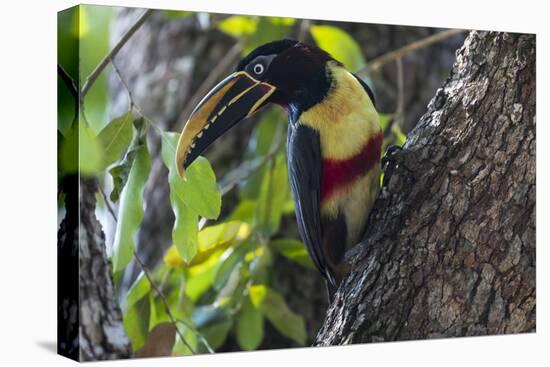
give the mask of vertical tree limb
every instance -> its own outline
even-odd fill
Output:
[[[396,155],[385,177],[385,184],[372,212],[364,241],[348,254],[353,270],[344,281],[328,311],[323,327],[317,336],[316,345],[320,345],[474,335],[531,332],[535,330],[536,300],[535,277],[535,57],[536,36],[491,32],[472,32],[459,52],[450,76],[431,101],[426,112],[409,136],[404,150]]]

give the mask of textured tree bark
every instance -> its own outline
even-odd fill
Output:
[[[411,339],[531,332],[536,328],[535,251],[535,82],[535,36],[503,33],[472,32],[459,52],[450,77],[431,100],[427,111],[409,136],[404,149],[395,154],[386,172],[383,188],[369,219],[369,225],[364,240],[347,255],[353,270],[342,283],[314,345],[328,345]]]
[[[117,302],[116,293],[113,285],[111,264],[106,256],[105,247],[105,238],[101,225],[95,215],[97,185],[95,179],[87,179],[83,178],[80,182],[80,221],[76,238],[78,238],[77,246],[79,255],[79,294],[80,304],[79,315],[80,325],[79,329],[80,361],[87,361],[128,358],[130,354],[130,344],[122,324],[122,315]]]

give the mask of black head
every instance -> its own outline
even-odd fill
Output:
[[[327,62],[332,61],[337,63],[329,54],[317,47],[307,45],[297,41],[285,39],[268,43],[257,48],[248,55],[238,64],[235,72],[219,83],[208,93],[193,111],[181,134],[176,153],[176,163],[179,173],[183,176],[184,169],[194,161],[198,155],[216,139],[237,123],[253,114],[267,103],[276,103],[288,109],[290,116],[294,116],[323,100],[331,86],[331,77],[327,70]]]
[[[254,50],[239,62],[236,71],[244,71],[258,80],[271,84],[277,88],[274,93],[265,103],[272,102],[286,107],[290,105],[302,111],[314,105],[322,100],[330,88],[331,81],[326,69],[327,62],[332,61],[338,64],[329,54],[320,48],[302,43],[295,40],[285,39],[264,44]]]

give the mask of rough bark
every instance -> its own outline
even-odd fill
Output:
[[[80,324],[79,331],[80,353],[80,361],[87,361],[128,358],[130,354],[130,344],[122,324],[122,315],[116,299],[116,293],[113,285],[111,264],[106,256],[105,247],[105,238],[101,225],[95,215],[97,185],[95,179],[80,179],[80,212],[78,232],[74,237],[78,239],[77,245],[79,257],[79,289],[80,303],[79,316]]]
[[[535,36],[503,33],[472,32],[458,53],[451,75],[429,104],[428,109],[408,138],[405,148],[394,156],[386,173],[384,186],[371,215],[365,239],[347,255],[353,270],[344,281],[327,313],[323,327],[317,335],[316,345],[328,345],[427,338],[530,332],[536,328],[535,257]]]

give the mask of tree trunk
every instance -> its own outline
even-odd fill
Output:
[[[369,219],[369,225],[364,240],[347,255],[353,269],[343,282],[317,336],[316,345],[330,345],[382,341],[527,332],[535,331],[536,298],[535,291],[535,60],[536,36],[501,33],[472,32],[459,52],[449,78],[431,101],[426,112],[409,136],[404,149],[393,156],[386,171],[383,188]]]
[[[97,183],[93,178],[79,178],[75,175],[64,178],[63,189],[66,195],[66,215],[60,226],[58,241],[58,340],[60,354],[76,360],[85,361],[128,358],[130,354],[130,344],[122,325],[122,315],[116,299],[116,294],[113,286],[111,265],[106,256],[105,249],[105,238],[101,225],[95,215]]]
[[[80,359],[85,361],[128,358],[130,354],[130,344],[122,324],[122,315],[117,300],[112,278],[112,268],[105,251],[105,237],[100,224],[95,215],[97,184],[95,179],[81,179],[80,186],[80,219],[79,242],[79,259],[80,267],[79,271],[80,291]]]

